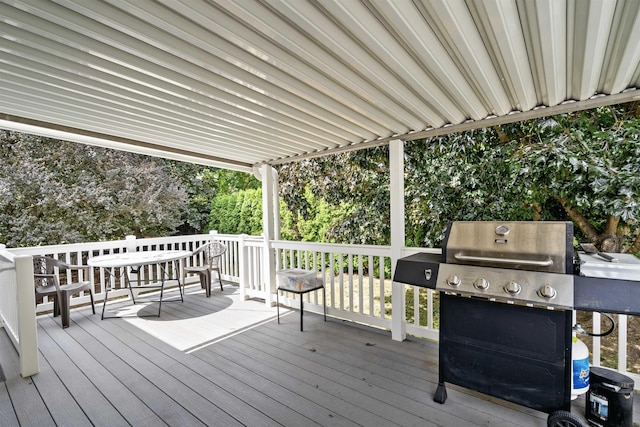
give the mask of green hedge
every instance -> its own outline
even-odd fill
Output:
[[[222,234],[239,234],[258,235],[262,234],[262,199],[261,190],[253,189],[240,191],[232,194],[225,194],[216,196],[211,203],[211,209],[209,227],[210,230],[216,230]]]

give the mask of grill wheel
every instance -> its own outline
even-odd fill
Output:
[[[558,410],[550,414],[547,420],[547,427],[587,427],[588,425],[581,417],[568,411],[562,410]]]

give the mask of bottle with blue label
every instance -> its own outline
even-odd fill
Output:
[[[588,391],[589,387],[589,374],[590,370],[589,359],[589,351],[586,345],[574,335],[572,338],[572,382],[571,399],[574,400],[580,395]]]

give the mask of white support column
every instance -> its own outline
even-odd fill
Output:
[[[272,183],[273,191],[272,198],[273,196],[273,203],[274,237],[275,240],[280,240],[281,236],[280,225],[280,214],[279,191],[279,183],[278,174],[275,168],[271,168],[273,175],[273,179]]]
[[[33,277],[34,273],[33,266],[33,259],[31,255],[17,255],[15,259],[18,313],[18,330],[20,353],[20,373],[22,377],[34,375],[39,372],[39,355],[37,334],[36,311]]]
[[[405,245],[405,217],[404,194],[404,143],[400,140],[392,140],[389,145],[390,189],[390,208],[392,276],[395,271],[397,260],[402,257],[402,251]],[[403,341],[406,337],[405,325],[406,323],[406,308],[405,285],[400,283],[392,282],[392,339],[398,341]]]
[[[260,172],[262,183],[263,234],[265,242],[263,263],[264,275],[265,304],[269,307],[272,305],[276,285],[275,256],[269,242],[275,238],[274,192],[274,173],[273,168],[269,165],[261,165]]]

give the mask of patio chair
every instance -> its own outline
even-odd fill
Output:
[[[202,288],[204,288],[207,297],[211,297],[211,292],[212,270],[217,272],[221,290],[223,290],[223,283],[221,278],[220,265],[221,256],[228,250],[225,245],[219,242],[211,242],[202,245],[196,249],[193,254],[195,256],[202,254],[204,258],[202,266],[193,266],[185,268],[185,272],[199,274]]]
[[[62,328],[68,328],[70,319],[70,297],[83,291],[89,291],[90,295],[93,314],[95,314],[94,293],[91,284],[88,280],[75,282],[68,284],[60,285],[54,270],[56,267],[62,270],[69,269],[71,270],[84,271],[84,278],[89,278],[89,266],[75,265],[70,265],[62,261],[53,258],[42,256],[34,256],[33,259],[35,292],[36,301],[42,300],[43,297],[53,297],[54,306],[53,309],[53,317],[62,316]]]

